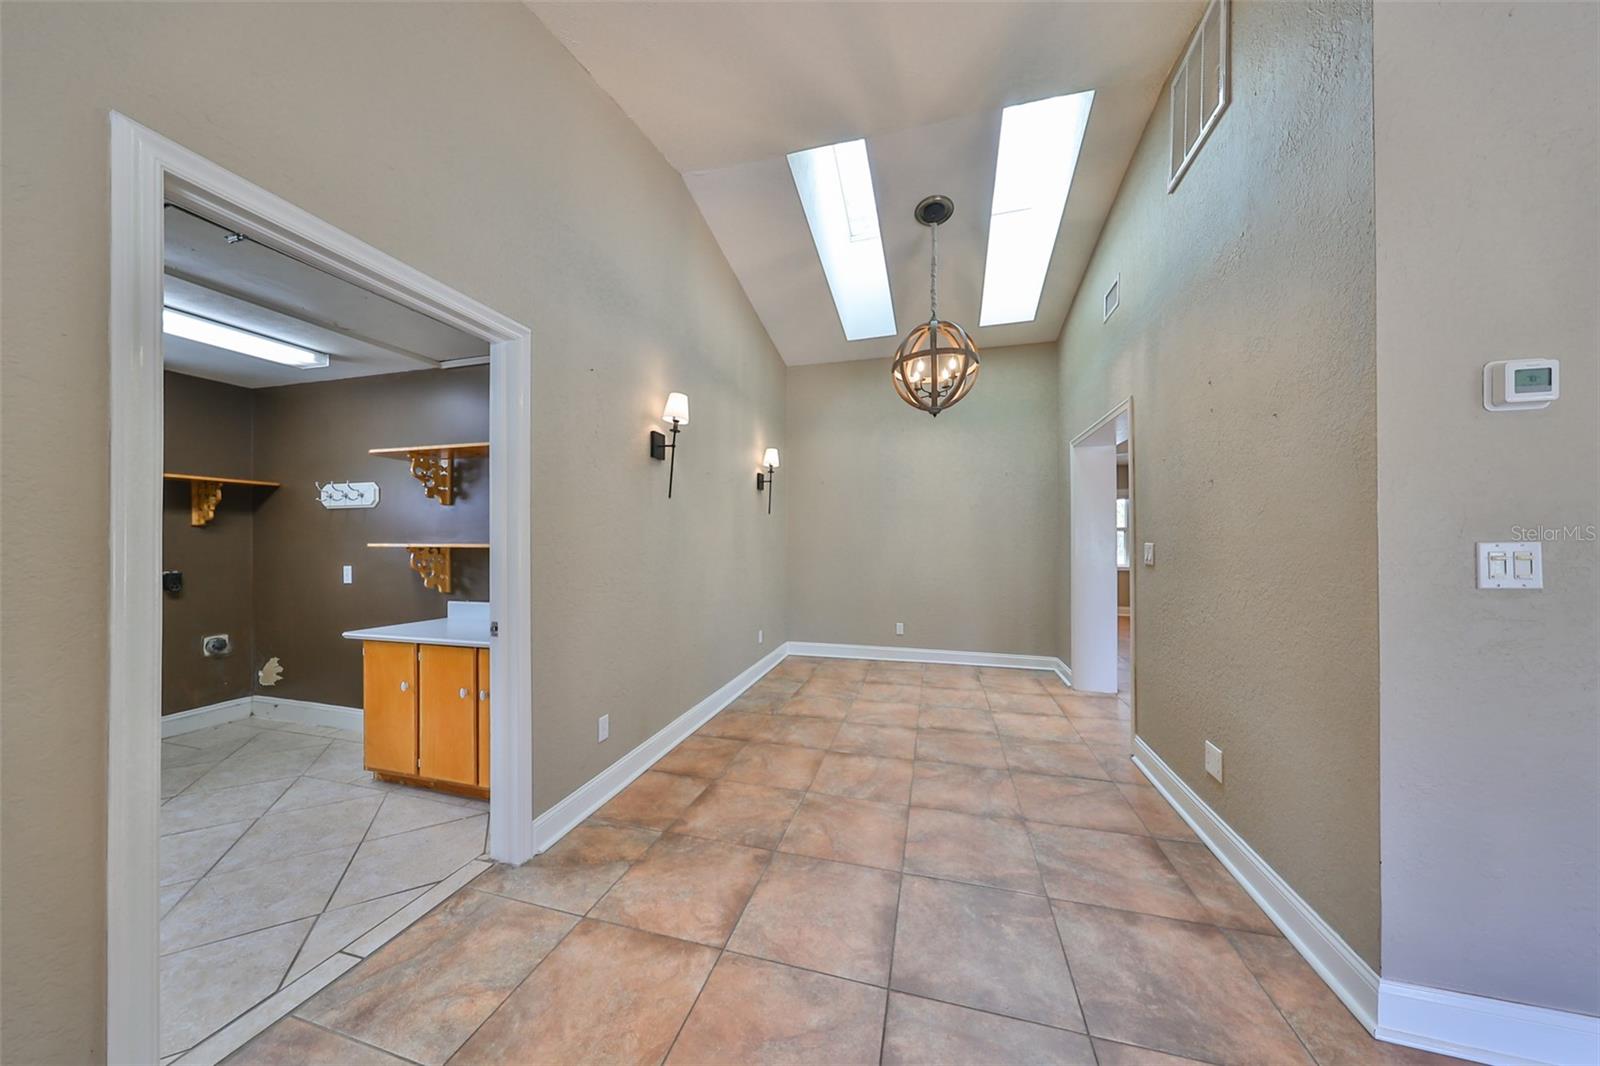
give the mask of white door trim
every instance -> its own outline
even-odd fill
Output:
[[[1074,679],[1085,692],[1117,693],[1117,572],[1115,562],[1115,517],[1112,505],[1099,506],[1116,498],[1115,445],[1120,438],[1130,440],[1130,478],[1131,474],[1132,400],[1130,396],[1070,441],[1067,458],[1069,475],[1069,663]],[[1130,601],[1134,576],[1130,569]]]
[[[158,868],[161,606],[159,596],[163,414],[161,319],[163,255],[163,204],[169,201],[226,218],[266,243],[490,341],[491,429],[490,597],[499,634],[492,643],[490,855],[503,861],[522,862],[534,853],[532,764],[531,443],[531,335],[528,329],[116,112],[110,112],[111,219],[109,329],[110,438],[109,533],[110,557],[107,814],[107,1055],[112,1063],[156,1061],[159,1035]]]

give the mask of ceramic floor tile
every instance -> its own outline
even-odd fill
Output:
[[[887,984],[900,878],[891,872],[779,853],[774,856],[728,942],[727,950],[873,984]]]
[[[916,728],[920,715],[920,708],[916,703],[875,701],[859,699],[852,703],[845,724],[852,724],[904,728]]]
[[[1329,1066],[1349,1064],[1372,1064],[1384,1066],[1428,1066],[1461,1061],[1423,1051],[1375,1040],[1288,942],[1280,936],[1229,931],[1226,935],[1242,959],[1317,1062]]]
[[[1002,744],[1007,764],[1014,772],[1049,774],[1090,779],[1104,779],[1106,775],[1099,761],[1091,749],[1081,744],[1002,737]]]
[[[651,847],[590,911],[591,917],[718,947],[724,944],[767,865],[770,852],[694,837],[666,834]]]
[[[971,1066],[975,1064],[1027,1063],[1036,1066],[1084,1066],[1095,1061],[1089,1039],[1080,1034],[896,992],[890,994],[882,1062],[886,1066]]]
[[[220,725],[178,734],[163,738],[163,743],[196,748],[214,748],[230,743],[239,746],[258,735],[260,731],[248,724],[248,718]]]
[[[987,714],[991,709],[987,695],[981,688],[961,689],[924,685],[921,692],[921,704],[924,708],[939,707],[977,711]]]
[[[923,686],[950,689],[982,690],[977,667],[942,664],[926,664],[924,667]]]
[[[1043,672],[1003,668],[979,668],[979,679],[984,689],[990,692],[1000,692],[1034,694],[1042,694],[1044,690],[1038,679],[1043,676]]]
[[[1098,1037],[1212,1062],[1310,1063],[1302,1045],[1218,928],[1132,912],[1057,902],[1055,911],[1090,1031]]]
[[[777,706],[788,700],[789,696],[776,694],[770,691],[763,693],[757,693],[746,691],[730,703],[721,713],[735,714],[748,713],[771,714]]]
[[[160,1054],[169,1055],[192,1047],[276,989],[312,922],[308,919],[276,926],[162,957],[160,967]]]
[[[919,761],[945,762],[998,769],[1006,768],[1005,756],[999,738],[992,734],[919,729],[916,756]]]
[[[763,712],[737,711],[730,709],[720,713],[698,729],[694,735],[716,737],[743,741],[771,739],[776,726],[773,714]]]
[[[825,757],[811,786],[811,791],[884,803],[903,805],[909,802],[912,773],[912,761],[830,752]]]
[[[919,663],[905,663],[880,660],[870,661],[864,680],[869,683],[878,683],[922,685],[924,676],[924,665]]]
[[[188,791],[198,793],[296,776],[304,772],[316,762],[320,753],[319,748],[299,748],[291,750],[245,754],[244,748],[218,763],[192,784]]]
[[[719,955],[714,949],[663,936],[584,919],[453,1057],[452,1066],[516,1063],[553,1063],[659,1064],[666,1055]]]
[[[162,836],[159,842],[159,876],[161,884],[197,879],[206,873],[253,824],[253,820],[245,819],[210,827]]]
[[[836,720],[843,720],[846,716],[851,702],[849,697],[801,695],[789,700],[775,708],[775,713],[780,715],[808,717]]]
[[[801,700],[827,700],[846,704],[855,697],[860,687],[860,682],[842,679],[813,677],[802,685],[793,696]]]
[[[1209,913],[1214,923],[1225,928],[1280,936],[1275,925],[1226,870],[1205,845],[1197,842],[1159,840],[1158,845],[1191,890]]]
[[[707,781],[651,770],[641,775],[595,813],[595,819],[617,824],[629,824],[662,831],[680,816],[683,812],[707,787]]]
[[[1073,724],[1081,739],[1086,743],[1113,746],[1125,750],[1131,738],[1131,731],[1128,723],[1114,720],[1073,718]]]
[[[884,990],[730,953],[719,960],[674,1045],[667,1063],[682,1066],[716,1063],[758,1064],[777,1063],[877,1064],[879,1057],[885,1005]]]
[[[779,846],[779,851],[898,871],[902,865],[908,811],[906,807],[881,804],[812,792],[806,796],[797,810]]]
[[[835,735],[830,746],[831,750],[849,753],[908,759],[914,756],[916,740],[916,730],[912,729],[864,724],[852,719],[847,719]]]
[[[1063,712],[1050,697],[1042,693],[1022,693],[1003,691],[990,691],[989,696],[990,710],[995,713],[1053,716],[1062,716]]]
[[[173,908],[194,885],[198,883],[198,879],[162,884],[159,888],[159,914],[162,918]]]
[[[826,659],[819,663],[812,675],[815,678],[827,678],[860,682],[864,680],[870,664],[865,660],[839,659]]]
[[[1094,1038],[1092,1043],[1099,1066],[1207,1066],[1197,1060],[1171,1055],[1145,1048]]]
[[[1011,776],[1025,817],[1032,821],[1141,835],[1146,835],[1143,823],[1111,782],[1055,775],[1044,775],[1014,771]]]
[[[819,749],[761,742],[750,742],[731,760],[722,776],[726,780],[793,790],[806,790],[823,758],[823,752]]]
[[[270,813],[279,813],[382,794],[382,790],[366,786],[341,783],[313,777],[303,776],[294,781],[271,808]]]
[[[288,972],[285,981],[293,981],[360,937],[421,895],[423,888],[417,888],[342,908],[323,912],[316,921]]]
[[[897,926],[891,989],[1079,1032],[1086,1031],[1060,941],[1056,935],[1048,901],[1041,897],[909,876],[903,879]]]
[[[160,774],[160,798],[165,800],[178,795],[187,789],[197,780],[209,772],[215,764],[200,764],[175,767],[162,767]]]
[[[473,816],[474,812],[470,809],[439,801],[423,795],[417,795],[412,791],[392,791],[384,799],[367,835],[370,840]]]
[[[228,872],[297,855],[344,847],[353,847],[363,840],[384,797],[377,794],[323,806],[265,815],[254,823],[216,864],[216,872]]]
[[[704,779],[713,779],[721,776],[731,761],[744,746],[744,741],[709,736],[691,735],[651,767],[657,771]]]
[[[370,774],[365,770],[363,746],[359,743],[340,741],[335,741],[328,746],[305,771],[309,776],[347,783],[371,780]]]
[[[879,683],[867,682],[862,684],[856,695],[857,699],[879,702],[890,702],[920,704],[921,696],[921,684],[887,683]]]
[[[228,873],[212,873],[204,878],[160,921],[161,951],[165,954],[318,914],[324,909],[349,860],[352,846],[294,857],[281,862],[255,866]]]
[[[774,677],[770,674],[747,689],[745,694],[757,697],[763,697],[770,696],[779,699],[790,699],[803,687],[803,682],[798,680]]]
[[[1126,716],[1123,706],[1118,699],[1110,697],[1098,697],[1073,694],[1062,694],[1056,693],[1053,697],[1058,706],[1070,717],[1124,720]]]
[[[1165,839],[1194,841],[1198,839],[1188,825],[1168,803],[1158,790],[1147,784],[1120,784],[1116,786],[1145,824],[1151,835]]]
[[[984,816],[1021,818],[1021,809],[1008,771],[953,764],[917,761],[914,765],[912,806],[937,808]]]
[[[265,813],[293,783],[295,779],[288,778],[211,792],[180,796],[162,805],[160,812],[160,830],[163,835],[210,827],[230,822],[254,819]]]
[[[918,718],[918,729],[969,732],[992,735],[997,731],[992,718],[987,710],[981,710],[943,706],[924,706]]]
[[[468,889],[454,896],[297,1010],[300,1017],[420,1063],[442,1063],[474,1032],[577,922],[575,916]]]
[[[1080,738],[1071,722],[1065,718],[997,712],[991,715],[997,731],[1002,737],[1046,741],[1080,743]]]
[[[910,810],[904,868],[906,872],[1041,895],[1044,891],[1034,851],[1022,821],[982,817],[950,811],[914,807]]]
[[[773,715],[771,732],[765,739],[774,742],[821,749],[828,747],[841,725],[841,720],[801,716]]]
[[[723,779],[713,783],[670,828],[672,832],[767,849],[776,848],[804,793]]]
[[[403,1060],[338,1034],[289,1016],[271,1027],[226,1060],[228,1066],[304,1066],[308,1064],[327,1064],[331,1066],[406,1066]]]
[[[1048,896],[1055,899],[1126,909],[1178,919],[1209,922],[1210,915],[1180,877],[1152,838],[1032,822],[1027,825],[1032,836]]]
[[[481,854],[484,850],[487,815],[476,816],[365,842],[358,849],[331,902],[331,907],[340,907],[441,880]]]
[[[315,749],[320,753],[328,744],[331,738],[304,733],[285,730],[261,731],[238,750],[237,755],[246,756],[302,749]]]
[[[594,904],[660,836],[658,831],[590,822],[579,825],[543,854],[518,867],[498,865],[474,881],[474,888],[577,914],[586,913]]]
[[[816,670],[818,663],[812,660],[795,657],[785,659],[776,666],[765,676],[775,678],[803,681],[808,679]]]
[[[1129,784],[1143,784],[1146,780],[1128,755],[1121,753],[1096,753],[1095,757],[1104,772],[1104,776],[1115,782]]]
[[[244,745],[244,740],[229,741],[202,747],[187,746],[171,741],[164,740],[161,745],[160,764],[162,768],[202,765],[210,766],[222,760]]]

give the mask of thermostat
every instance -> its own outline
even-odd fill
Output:
[[[1489,411],[1538,410],[1548,407],[1553,400],[1559,397],[1559,364],[1558,360],[1523,359],[1490,362],[1484,366],[1483,397],[1484,408]]]

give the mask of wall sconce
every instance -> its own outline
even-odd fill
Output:
[[[756,479],[756,487],[758,492],[763,491],[775,481],[775,471],[780,467],[780,458],[778,449],[769,447],[765,451],[762,461],[767,470],[757,472]],[[770,516],[772,503],[772,492],[768,493],[768,512]]]
[[[650,432],[650,457],[657,460],[666,460],[668,451],[672,452],[669,475],[668,497],[671,498],[675,468],[675,453],[677,437],[681,427],[688,424],[689,417],[687,394],[674,392],[669,395],[663,410],[661,421],[671,423],[671,440],[669,444],[666,434],[655,430]]]

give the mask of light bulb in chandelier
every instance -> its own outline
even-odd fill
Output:
[[[892,363],[891,380],[898,395],[907,403],[934,416],[963,399],[975,384],[980,363],[978,351],[964,327],[938,318],[937,272],[938,268],[937,241],[938,226],[952,217],[953,205],[947,196],[929,196],[917,205],[915,216],[918,222],[930,228],[932,248],[930,272],[930,319],[912,329],[900,343]]]

